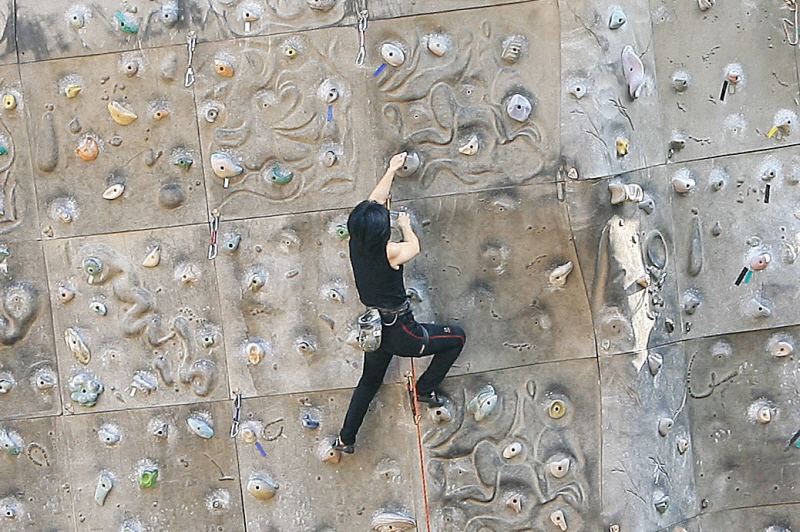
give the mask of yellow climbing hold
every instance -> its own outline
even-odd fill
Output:
[[[70,84],[64,88],[64,92],[66,97],[71,99],[76,97],[82,90],[82,86],[77,84]]]
[[[6,110],[12,110],[16,108],[17,104],[16,98],[11,94],[4,95],[2,100],[3,106]]]
[[[125,126],[130,124],[138,118],[136,114],[123,107],[119,102],[110,102],[108,105],[108,110],[111,117],[117,124]]]

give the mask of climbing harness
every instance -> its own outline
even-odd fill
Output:
[[[209,247],[208,256],[208,260],[213,260],[217,256],[218,252],[217,238],[219,226],[220,214],[218,210],[214,209],[211,213],[212,215],[212,219],[210,223],[211,231],[211,242]]]
[[[193,67],[193,58],[197,43],[196,32],[194,31],[189,31],[187,35],[188,59],[188,64],[185,76],[184,85],[187,89],[194,84],[195,78]]]
[[[358,17],[357,27],[359,34],[359,38],[360,42],[359,47],[359,52],[356,61],[356,66],[363,66],[366,58],[366,47],[365,36],[368,25],[369,14],[365,3],[361,6],[358,5],[358,0],[355,0],[356,10]]]

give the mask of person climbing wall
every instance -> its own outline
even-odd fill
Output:
[[[395,173],[404,165],[407,154],[403,152],[392,156],[387,170],[368,198],[357,205],[350,214],[348,220],[350,259],[360,300],[369,308],[377,308],[383,325],[381,344],[376,350],[365,352],[362,375],[351,399],[340,435],[333,444],[333,448],[349,454],[354,452],[353,445],[370,403],[380,387],[392,356],[413,357],[435,355],[430,365],[416,382],[417,400],[432,406],[440,406],[444,404],[436,389],[460,354],[465,343],[465,332],[460,327],[447,325],[421,324],[415,320],[407,298],[403,280],[403,265],[420,253],[420,242],[412,228],[409,216],[404,211],[397,215],[397,224],[402,232],[403,241],[390,242],[391,229],[390,214],[387,205]]]

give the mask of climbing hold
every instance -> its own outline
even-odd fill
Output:
[[[330,11],[335,5],[337,0],[306,0],[306,3],[310,9],[317,11],[324,12]]]
[[[107,473],[101,473],[94,494],[94,500],[98,505],[103,506],[109,493],[113,487],[114,483],[113,478]]]
[[[298,353],[307,355],[312,354],[318,352],[314,344],[307,340],[299,339],[295,342],[295,347]]]
[[[672,186],[676,193],[683,194],[687,194],[695,188],[696,184],[691,171],[687,168],[684,168],[677,171],[672,178]]]
[[[784,357],[789,356],[794,352],[793,343],[789,337],[777,337],[770,340],[768,348],[768,351],[776,357]]]
[[[306,429],[313,430],[317,429],[320,425],[319,421],[315,419],[308,413],[304,413],[301,417],[301,423]]]
[[[522,509],[521,504],[522,500],[522,496],[517,493],[510,495],[506,500],[506,505],[517,513],[520,513]]]
[[[514,120],[520,122],[524,122],[529,118],[533,108],[532,102],[526,97],[520,94],[513,94],[509,100],[506,107],[507,114]]]
[[[474,155],[478,152],[479,144],[479,140],[477,135],[472,135],[465,144],[458,148],[459,153],[470,156]]]
[[[443,406],[435,408],[429,408],[428,411],[430,417],[432,421],[438,424],[446,423],[452,420],[452,414],[449,408],[443,405]]]
[[[243,168],[234,162],[233,158],[229,154],[221,152],[211,154],[210,159],[212,169],[218,177],[226,179],[240,175],[243,171]]]
[[[292,59],[297,56],[299,52],[296,48],[292,46],[287,44],[284,48],[284,55],[290,59]]]
[[[610,17],[608,25],[610,29],[615,30],[620,28],[628,20],[623,10],[619,8],[615,8]]]
[[[71,399],[82,406],[91,407],[95,406],[100,394],[104,392],[104,385],[99,381],[90,376],[86,373],[80,373],[73,376],[70,380],[68,386],[71,393]]]
[[[370,532],[399,532],[416,530],[416,523],[413,518],[403,513],[392,511],[386,511],[378,514],[372,519]]]
[[[65,18],[73,28],[77,30],[82,29],[85,25],[85,20],[87,12],[86,8],[82,6],[74,6],[65,13]]]
[[[654,352],[650,352],[647,357],[648,368],[652,376],[656,376],[659,372],[663,364],[663,357],[660,353]]]
[[[630,142],[629,139],[622,137],[617,137],[615,143],[617,157],[623,157],[627,155],[629,150],[629,146]]]
[[[10,392],[14,387],[16,383],[13,378],[9,375],[0,375],[0,394],[6,394]]]
[[[389,65],[394,67],[398,67],[404,64],[405,60],[405,54],[402,49],[398,45],[391,43],[384,43],[381,47],[380,53],[384,62]]]
[[[86,273],[92,277],[98,276],[102,273],[103,269],[103,263],[98,258],[92,257],[87,257],[83,263],[83,267]]]
[[[203,412],[199,412],[194,414],[187,419],[187,424],[192,432],[203,439],[211,439],[214,435],[214,430],[211,424],[211,416]]]
[[[14,95],[9,93],[4,95],[2,99],[2,104],[5,110],[14,110],[17,106],[17,101]]]
[[[679,70],[673,73],[672,78],[672,85],[675,91],[680,92],[685,92],[688,88],[691,78],[688,72]]]
[[[641,202],[644,198],[644,192],[640,185],[636,184],[626,184],[615,182],[609,182],[607,186],[611,194],[611,198],[610,201],[612,205],[617,205],[627,201],[632,202]]]
[[[665,514],[669,506],[670,497],[657,490],[654,494],[654,508],[661,514]]]
[[[342,224],[336,226],[335,231],[336,236],[341,240],[343,240],[349,237],[349,231],[346,225]]]
[[[0,431],[0,446],[9,454],[13,456],[19,455],[22,449],[24,443],[21,437],[15,432],[11,432],[5,428]]]
[[[283,171],[278,165],[274,165],[271,169],[269,173],[269,179],[277,185],[283,185],[287,184],[292,181],[293,177],[293,172],[289,171],[291,170]]]
[[[66,343],[70,351],[80,363],[85,365],[88,364],[91,358],[91,354],[88,347],[81,337],[77,330],[73,328],[67,328],[64,335]]]
[[[338,158],[337,153],[332,150],[328,150],[323,154],[322,161],[325,167],[332,167],[337,162]]]
[[[157,245],[150,251],[142,262],[142,266],[149,268],[153,268],[158,266],[160,262],[161,256],[160,250],[160,246]]]
[[[693,315],[700,304],[701,300],[699,294],[694,290],[686,290],[683,295],[683,308],[684,312],[688,315]]]
[[[138,370],[133,374],[131,387],[136,389],[146,394],[149,394],[157,389],[158,385],[158,382],[155,374],[145,370]]]
[[[700,216],[694,216],[692,220],[692,231],[691,236],[687,270],[690,275],[696,276],[701,272],[704,261],[702,234],[701,220]]]
[[[161,107],[162,108],[157,108],[153,113],[153,118],[158,121],[162,120],[168,117],[170,114],[169,110],[165,108]]]
[[[625,80],[628,86],[629,94],[632,99],[636,99],[640,96],[646,80],[644,66],[641,60],[631,45],[627,45],[622,49],[621,57]]]
[[[558,419],[563,418],[567,411],[566,404],[561,400],[557,400],[552,401],[548,409],[548,415],[553,419]]]
[[[71,288],[63,286],[59,286],[57,290],[58,298],[61,303],[67,303],[71,301],[75,296],[75,292]]]
[[[254,271],[247,277],[246,281],[246,285],[247,289],[253,292],[257,292],[265,285],[266,281],[266,273],[262,271]]]
[[[412,175],[420,168],[421,162],[419,155],[415,152],[409,152],[406,157],[403,166],[398,169],[396,173],[397,176],[403,178],[408,177]]]
[[[247,491],[255,498],[261,500],[266,500],[271,499],[279,488],[278,483],[268,475],[265,473],[261,472],[251,474],[247,484]]]
[[[548,465],[548,468],[552,476],[556,478],[562,478],[567,475],[569,471],[571,463],[570,458],[566,457],[564,459],[551,461]]]
[[[209,511],[213,513],[223,513],[230,509],[231,501],[231,496],[228,490],[219,488],[212,491],[210,495],[206,499],[206,506]]]
[[[776,133],[781,132],[781,136],[786,136],[790,135],[792,125],[797,122],[797,115],[792,111],[788,109],[781,109],[774,114],[773,121],[773,126],[767,134],[767,138],[771,138],[776,135]]]
[[[82,88],[81,84],[76,84],[72,83],[74,84],[69,84],[65,86],[63,90],[66,97],[71,99],[74,98],[81,92]]]
[[[104,317],[107,313],[107,308],[102,302],[96,301],[92,301],[89,306],[90,310]]]
[[[770,317],[772,313],[771,307],[764,301],[757,297],[755,297],[746,304],[745,311],[750,317],[758,319]]]
[[[341,303],[345,303],[345,297],[343,291],[337,288],[331,288],[327,289],[327,295],[329,300]]]
[[[193,163],[193,159],[188,156],[184,155],[178,157],[174,160],[173,164],[184,170],[188,171],[191,167]]]
[[[234,73],[234,68],[232,63],[229,59],[225,58],[215,58],[214,63],[215,70],[218,75],[225,77],[233,77]]]
[[[139,69],[139,61],[136,59],[131,59],[124,62],[121,68],[122,72],[128,77],[133,77],[138,73]]]
[[[502,60],[510,64],[514,64],[518,60],[522,53],[526,43],[524,37],[517,35],[509,37],[504,43],[501,57]]]
[[[113,200],[118,198],[124,193],[125,187],[123,183],[118,183],[108,187],[103,193],[102,197],[107,200]]]
[[[570,94],[579,100],[583,98],[587,93],[588,91],[586,84],[581,81],[577,81],[570,84],[568,90]]]
[[[665,437],[674,425],[674,421],[670,418],[661,418],[658,423],[658,431],[661,436]]]
[[[180,18],[180,11],[177,2],[172,1],[166,3],[161,6],[161,14],[160,19],[166,28],[171,29],[177,24]]]
[[[79,143],[75,153],[84,161],[92,161],[96,160],[99,154],[99,145],[93,136],[85,136]]]
[[[554,288],[561,288],[565,286],[569,275],[575,267],[571,260],[566,263],[558,266],[551,271],[549,275],[549,279],[550,285]]]
[[[248,361],[252,365],[256,365],[260,363],[263,359],[265,355],[265,349],[260,343],[256,342],[250,342],[245,346],[245,351]]]
[[[698,7],[699,7],[701,11],[705,11],[711,8],[715,4],[715,0],[697,0],[698,2]]]
[[[235,234],[227,239],[223,245],[223,248],[227,251],[232,253],[237,250],[240,244],[242,236]]]
[[[498,397],[492,385],[486,385],[485,387],[481,388],[475,397],[467,404],[467,413],[472,415],[476,422],[480,422],[494,411],[498,401]]]
[[[756,414],[757,419],[760,423],[765,424],[769,423],[772,418],[772,414],[770,406],[766,405],[762,405],[764,406],[759,407]]]
[[[241,436],[242,440],[246,443],[252,444],[257,441],[257,437],[256,430],[252,427],[248,426],[241,429]]]
[[[721,235],[722,231],[721,223],[718,220],[712,228],[711,233],[711,234],[716,237]]]
[[[734,85],[738,83],[743,80],[743,70],[740,64],[734,63],[727,66],[725,72],[725,78],[729,83]]]
[[[690,443],[688,439],[686,438],[680,438],[677,443],[677,448],[678,452],[682,455],[688,450]]]
[[[39,391],[46,392],[54,388],[57,382],[57,378],[55,373],[49,366],[38,369],[34,377],[34,384]]]
[[[167,183],[160,188],[158,198],[158,204],[162,207],[168,209],[175,209],[185,204],[187,200],[186,191],[180,183]]]
[[[521,454],[523,450],[523,444],[515,441],[510,443],[503,449],[502,454],[505,459],[511,459]]]
[[[113,101],[108,103],[107,108],[112,119],[118,124],[124,126],[129,125],[139,117],[136,114],[122,106],[119,102]]]
[[[749,260],[749,267],[751,270],[758,271],[764,270],[767,267],[771,260],[771,255],[765,251],[760,251]]]
[[[678,151],[683,149],[686,145],[686,138],[684,134],[678,131],[674,131],[670,143],[670,149],[674,151]]]
[[[567,526],[566,519],[562,510],[558,510],[550,513],[550,519],[553,524],[559,527],[560,530],[565,531],[567,530]]]
[[[150,466],[146,467],[141,467],[138,472],[138,483],[141,488],[152,488],[156,486],[159,473],[159,469],[157,467]]]
[[[57,167],[59,154],[58,141],[55,129],[54,117],[54,113],[48,110],[43,114],[37,138],[37,142],[36,155],[38,168],[43,172],[51,172]]]
[[[448,51],[449,47],[449,39],[444,35],[436,33],[438,34],[432,34],[427,37],[427,47],[430,52],[437,56],[441,57]]]
[[[116,426],[108,424],[104,424],[98,431],[98,437],[101,443],[109,446],[117,443],[120,441],[121,437],[119,430]]]
[[[139,29],[135,22],[126,14],[118,10],[115,15],[120,30],[126,33],[133,34],[137,34]]]
[[[167,440],[169,433],[169,424],[166,422],[160,421],[156,419],[150,423],[150,431],[152,435],[161,440]]]
[[[638,208],[645,212],[648,215],[653,213],[655,209],[655,201],[651,198],[645,198],[637,204]]]

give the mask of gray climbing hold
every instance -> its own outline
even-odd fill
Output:
[[[210,161],[213,172],[220,178],[226,179],[238,176],[243,172],[243,168],[233,160],[233,158],[229,154],[221,152],[211,154]]]
[[[371,532],[399,532],[416,530],[416,521],[411,517],[403,513],[392,511],[386,511],[375,515],[371,523]]]
[[[666,513],[670,502],[670,498],[662,492],[658,490],[654,492],[653,499],[654,506],[657,511],[662,514]]]
[[[610,16],[608,25],[610,29],[615,30],[620,28],[628,20],[623,10],[619,8],[615,8]]]
[[[409,152],[406,157],[403,166],[398,169],[396,173],[397,177],[405,178],[410,176],[414,174],[420,167],[421,163],[419,155],[415,152]]]
[[[509,117],[518,122],[525,122],[529,118],[533,108],[533,104],[528,98],[520,94],[513,94],[506,105],[506,110]]]
[[[652,376],[656,376],[662,368],[663,362],[663,357],[660,353],[654,352],[649,353],[647,358],[648,368]]]
[[[684,292],[683,297],[683,308],[684,312],[688,315],[693,315],[700,304],[701,300],[700,295],[694,290],[691,289]]]
[[[676,71],[672,76],[672,85],[675,91],[680,92],[684,92],[688,89],[691,78],[687,71]]]
[[[159,189],[158,202],[159,206],[166,209],[175,209],[184,205],[188,198],[185,190],[181,184],[177,183],[170,183],[162,186],[160,190]]]
[[[117,426],[110,424],[103,424],[98,431],[98,437],[101,443],[108,445],[113,445],[119,442],[121,438],[121,435]]]
[[[211,423],[212,423],[210,415],[204,412],[199,412],[194,414],[187,419],[187,424],[192,433],[204,439],[209,439],[213,437],[215,433]]]
[[[637,204],[638,208],[645,212],[645,213],[649,215],[653,213],[655,209],[655,201],[651,198],[645,198]]]
[[[657,269],[662,270],[666,267],[668,255],[667,247],[663,236],[657,229],[648,233],[645,243],[645,247],[646,257],[649,264]]]
[[[481,389],[471,401],[467,404],[467,413],[472,415],[476,422],[480,422],[493,412],[498,402],[498,397],[493,386],[487,385]]]
[[[323,12],[327,12],[331,10],[335,5],[337,0],[306,0],[306,3],[310,9],[317,11]]]
[[[242,238],[239,234],[235,234],[229,238],[224,242],[223,247],[225,250],[232,253],[238,249]]]
[[[160,18],[161,22],[166,28],[171,29],[177,24],[180,19],[180,11],[177,2],[171,1],[161,5]]]
[[[308,429],[313,430],[318,428],[320,424],[318,420],[314,419],[309,413],[304,413],[301,417],[301,421],[304,427]]]
[[[112,477],[107,473],[101,473],[94,494],[94,500],[98,505],[103,506],[109,493],[113,487],[114,481]]]
[[[641,60],[631,45],[626,45],[623,49],[621,55],[621,60],[625,79],[628,86],[629,95],[633,100],[640,96],[646,81],[644,66]]]
[[[387,64],[394,67],[398,67],[404,64],[405,60],[405,54],[400,46],[392,43],[384,43],[381,47],[380,51],[383,61]]]
[[[667,435],[674,425],[674,421],[670,418],[661,418],[658,423],[658,431],[661,436],[664,437]]]
[[[690,244],[688,266],[687,270],[690,275],[696,276],[701,272],[704,260],[702,237],[701,220],[699,216],[694,216],[692,220],[692,230]]]
[[[37,137],[36,158],[38,168],[43,172],[52,172],[57,167],[59,158],[59,151],[54,120],[54,113],[48,110],[43,114]]]

